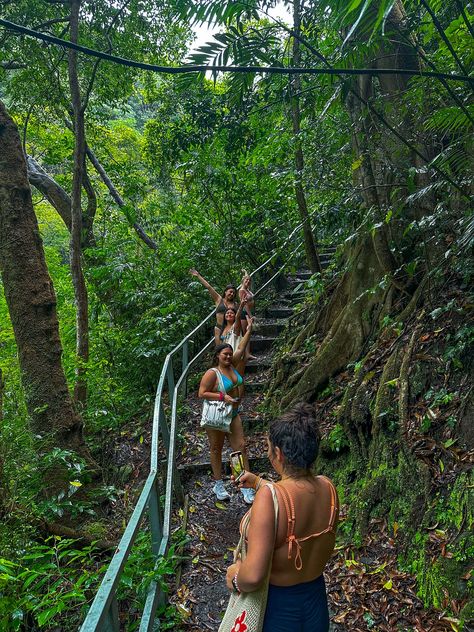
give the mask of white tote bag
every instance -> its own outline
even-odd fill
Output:
[[[229,602],[218,632],[232,632],[236,630],[244,630],[247,632],[261,632],[263,627],[268,595],[269,580],[271,571],[271,560],[270,560],[266,578],[260,587],[255,591],[247,593],[239,593],[233,592],[229,598]],[[250,513],[244,518],[246,521],[242,526],[242,534],[234,553],[234,562],[239,558],[244,560],[246,556],[245,532],[250,517]],[[276,536],[278,520],[278,501],[275,489],[273,485],[268,485],[271,490],[273,499],[275,514],[275,536]]]
[[[206,428],[218,430],[226,433],[230,432],[230,427],[232,419],[232,404],[228,404],[222,400],[204,400],[200,426]],[[218,381],[218,388],[219,392],[225,393],[225,390],[221,374],[219,370],[215,368],[211,369],[216,373]]]

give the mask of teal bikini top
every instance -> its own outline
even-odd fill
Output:
[[[232,368],[232,369],[237,378],[237,382],[234,384],[231,379],[228,378],[228,377],[221,373],[222,380],[224,387],[226,393],[236,387],[241,385],[243,383],[243,379],[242,377],[237,370],[233,367]]]

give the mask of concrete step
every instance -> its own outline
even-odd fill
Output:
[[[253,381],[245,380],[245,393],[247,394],[263,392],[268,385],[268,380],[255,380]]]
[[[294,277],[290,280],[290,284],[295,284],[299,283],[304,282],[310,279],[313,274],[309,269],[304,271],[298,271]],[[332,261],[332,258],[320,258],[320,263],[323,270],[328,268]]]
[[[254,331],[255,331],[255,335],[267,336],[274,337],[278,336],[280,332],[284,329],[286,320],[278,320],[280,321],[266,322],[261,322],[257,321]]]
[[[306,292],[302,292],[298,290],[298,292],[294,292],[291,294],[283,294],[282,297],[286,304],[287,302],[289,307],[294,305],[297,303],[301,303],[304,299],[306,295]]]
[[[196,477],[196,475],[211,471],[211,465],[209,461],[199,462],[180,465],[179,464],[178,469],[182,482]],[[249,456],[249,466],[251,471],[256,472],[272,471],[270,463],[266,456],[258,457]],[[230,476],[230,468],[227,460],[223,459],[223,465],[224,471],[226,475]]]
[[[253,352],[262,351],[270,349],[276,339],[276,336],[266,337],[252,336],[251,341],[251,350],[253,354]]]
[[[280,307],[274,306],[276,307],[270,307],[266,309],[266,316],[270,318],[288,318],[293,314],[294,310],[289,307]]]
[[[246,365],[246,374],[252,374],[257,373],[262,370],[270,367],[272,363],[271,357],[269,356],[260,357],[259,358],[257,354],[257,360],[249,360]]]

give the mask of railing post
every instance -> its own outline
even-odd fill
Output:
[[[174,378],[173,363],[172,358],[170,358],[167,369],[167,377],[168,391],[168,395],[170,403],[171,404],[173,396],[175,384]]]
[[[152,550],[155,560],[158,558],[161,540],[163,535],[162,524],[162,517],[158,487],[158,482],[157,475],[155,475],[155,480],[150,491],[149,504],[149,513],[151,530],[152,546]]]
[[[163,405],[161,402],[159,413],[160,427],[162,440],[167,454],[168,456],[169,450],[170,441],[169,428],[166,420],[166,416]]]
[[[120,632],[120,630],[118,604],[115,594],[109,606],[109,608],[104,621],[104,632]]]
[[[184,373],[188,365],[189,361],[189,352],[188,341],[186,340],[183,345],[182,350],[182,373]],[[187,397],[188,392],[187,387],[187,375],[184,380],[183,389],[183,393],[184,397]]]

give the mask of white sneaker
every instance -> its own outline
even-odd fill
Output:
[[[228,500],[230,499],[230,495],[225,488],[222,480],[217,480],[219,481],[216,481],[213,487],[213,491],[215,494],[218,500]]]
[[[245,503],[250,505],[253,504],[255,496],[255,490],[250,488],[241,488],[241,490],[244,500]]]

